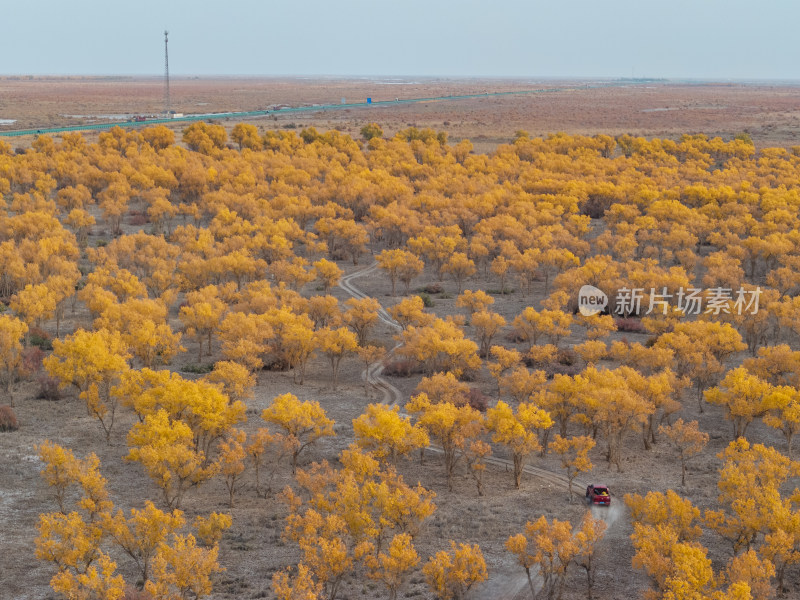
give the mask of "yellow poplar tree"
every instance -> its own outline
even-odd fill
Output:
[[[24,288],[12,297],[9,307],[29,326],[39,326],[42,321],[52,318],[55,314],[58,300],[56,294],[47,286],[43,284],[27,284]]]
[[[353,428],[358,446],[372,453],[376,458],[394,463],[398,456],[404,456],[416,449],[423,448],[428,445],[429,439],[425,430],[419,426],[411,424],[409,417],[399,415],[399,406],[389,407],[383,404],[370,404],[364,413],[357,418],[353,420]]]
[[[79,391],[80,397],[86,401],[89,413],[99,420],[108,441],[114,423],[117,401],[116,395],[112,393],[112,388],[129,369],[127,360],[130,356],[120,334],[103,329],[93,332],[81,330],[64,340],[55,340],[53,353],[43,361],[44,367],[50,376],[59,380],[61,388],[73,384]]]
[[[220,474],[224,477],[224,481],[229,494],[229,507],[233,507],[234,503],[234,496],[239,489],[241,484],[241,476],[245,469],[245,459],[247,455],[244,445],[247,437],[245,432],[240,430],[233,430],[223,439],[219,445],[219,455],[216,463],[219,469]]]
[[[421,274],[424,268],[424,262],[411,252],[401,249],[386,249],[376,256],[379,267],[387,273],[390,279],[392,287],[391,293],[394,297],[397,281],[404,283],[405,289],[405,294],[408,294],[411,280]]]
[[[429,436],[437,440],[441,446],[444,456],[448,488],[452,490],[452,480],[454,469],[460,455],[468,449],[471,442],[480,437],[484,430],[484,419],[481,413],[467,405],[457,406],[449,402],[432,403],[426,394],[422,393],[412,398],[406,406],[407,410],[418,414],[417,424],[426,430]]]
[[[112,303],[107,306],[95,322],[95,329],[107,329],[111,331],[119,331],[134,356],[140,360],[143,366],[150,367],[160,364],[169,364],[176,354],[185,350],[180,344],[181,334],[173,332],[167,321],[168,309],[163,301],[144,298],[133,298],[121,303]]]
[[[474,263],[464,252],[455,252],[443,266],[441,270],[449,274],[456,283],[458,287],[458,293],[460,294],[463,286],[463,282],[468,278],[473,276],[477,271]]]
[[[331,366],[331,379],[333,389],[336,389],[336,385],[339,379],[339,367],[343,359],[348,356],[355,354],[358,349],[358,340],[353,332],[343,327],[336,328],[326,327],[316,332],[316,345],[320,352],[326,356],[330,362]]]
[[[317,401],[301,401],[295,396],[291,394],[284,394],[275,398],[270,406],[262,411],[262,419],[282,429],[289,438],[293,440],[294,444],[291,461],[292,465],[292,472],[296,473],[298,455],[307,447],[323,437],[335,435],[333,427],[335,422],[330,419]]]
[[[470,388],[469,384],[459,381],[453,373],[448,371],[443,373],[439,372],[432,375],[422,378],[416,388],[416,393],[424,393],[432,403],[448,402],[457,406],[466,404]]]
[[[162,543],[152,565],[154,577],[145,584],[145,590],[156,600],[171,600],[175,598],[201,598],[210,594],[213,587],[212,576],[225,569],[218,564],[219,546],[215,545],[210,548],[199,547],[194,536],[190,534],[183,535],[173,534],[171,544]]]
[[[460,376],[475,370],[480,367],[481,361],[478,355],[478,346],[471,340],[465,338],[463,331],[455,322],[436,318],[430,326],[417,327],[410,325],[399,336],[403,344],[396,354],[412,359],[421,365],[426,373],[430,374],[440,371],[450,371]]]
[[[499,401],[496,406],[487,410],[486,421],[487,427],[493,434],[492,440],[507,447],[512,452],[514,481],[517,490],[520,486],[526,458],[531,454],[540,451],[539,432],[550,428],[554,423],[547,412],[532,403],[523,403],[518,406],[516,412],[505,402]]]
[[[728,372],[718,386],[705,391],[705,400],[710,403],[722,405],[726,410],[726,418],[732,422],[734,439],[744,436],[748,426],[754,418],[764,415],[767,411],[766,399],[770,386],[759,378],[749,373],[746,369],[739,367]]]
[[[200,450],[195,450],[194,435],[190,427],[181,420],[172,420],[164,409],[160,409],[156,412],[146,415],[143,421],[134,425],[128,434],[129,452],[125,459],[140,462],[154,482],[161,488],[165,502],[171,508],[179,508],[185,493],[188,489],[209,479],[217,473],[218,468],[215,464],[207,465],[206,455]]]
[[[256,493],[265,497],[271,492],[271,482],[279,464],[295,450],[298,444],[297,439],[283,433],[272,433],[266,428],[259,428],[255,433],[249,436],[247,445],[245,449],[253,465],[256,480],[255,485]],[[261,484],[261,474],[264,467],[269,467],[266,490],[262,491]]]
[[[420,559],[413,545],[411,535],[404,533],[400,533],[392,538],[387,553],[382,552],[375,556],[365,556],[365,562],[368,568],[367,577],[381,582],[387,587],[389,600],[396,600],[399,592],[411,570],[419,564]]]
[[[571,522],[553,519],[552,524],[542,515],[536,522],[526,522],[524,533],[517,534],[508,538],[505,545],[508,551],[515,555],[518,562],[525,570],[532,595],[535,597],[538,593],[547,598],[559,598],[563,590],[568,568],[578,552],[578,546],[573,538]],[[534,586],[532,572],[537,572],[542,581],[542,588],[538,592]]]
[[[500,391],[502,377],[507,371],[520,365],[522,361],[522,356],[520,352],[514,349],[508,349],[502,346],[495,345],[490,348],[490,354],[495,361],[488,364],[488,368],[490,373],[497,383],[498,389]]]
[[[290,570],[276,572],[272,578],[272,582],[273,590],[279,600],[320,600],[323,589],[322,583],[315,581],[312,573],[307,565],[300,563],[297,568],[297,573],[292,577]]]
[[[219,325],[218,335],[222,343],[222,353],[226,359],[241,364],[253,372],[264,366],[264,357],[270,349],[270,342],[274,334],[273,329],[266,315],[240,312],[232,312],[227,314]]]
[[[499,314],[483,310],[473,314],[471,318],[471,325],[475,328],[477,337],[480,345],[480,357],[487,357],[493,339],[497,334],[506,324],[506,320]]]
[[[719,491],[718,502],[721,509],[706,511],[705,518],[708,525],[732,543],[734,552],[751,549],[763,531],[768,531],[781,522],[780,515],[791,511],[792,498],[782,497],[780,490],[788,479],[800,474],[800,464],[788,458],[773,448],[757,444],[750,445],[744,438],[738,438],[717,456],[723,460],[717,486]],[[741,490],[748,490],[744,496]]]
[[[700,454],[705,447],[709,439],[709,435],[699,430],[698,421],[693,421],[686,423],[682,419],[678,419],[671,425],[659,427],[659,432],[665,435],[669,441],[678,451],[681,462],[681,485],[685,486],[686,464],[691,458]]]
[[[595,446],[595,441],[589,436],[575,436],[568,438],[563,438],[557,434],[554,438],[552,444],[553,451],[561,457],[561,465],[566,471],[569,482],[569,491],[570,503],[572,500],[572,484],[577,475],[582,472],[589,472],[593,466],[588,456],[588,452]]]
[[[324,293],[338,284],[343,272],[335,263],[323,258],[313,263],[313,265],[317,278],[320,282]]]
[[[382,370],[382,362],[387,354],[386,348],[382,346],[368,345],[369,346],[359,347],[356,351],[365,369],[363,377],[364,381],[365,396],[369,396],[369,387],[371,384],[369,373],[378,370]]]
[[[380,303],[375,298],[366,298],[360,299],[352,298],[347,300],[345,304],[348,308],[343,314],[343,320],[354,332],[358,337],[358,346],[365,346],[367,342],[367,337],[370,331],[378,321],[378,314],[381,309]]]
[[[469,315],[487,310],[490,305],[494,303],[494,298],[482,290],[466,290],[458,296],[456,300],[456,306],[466,308]]]
[[[428,585],[439,600],[463,600],[466,594],[473,585],[486,580],[488,576],[484,557],[478,545],[458,544],[450,540],[451,551],[440,551],[430,558],[423,568],[423,574]]]
[[[424,312],[424,304],[422,298],[415,295],[402,300],[388,309],[389,314],[401,327],[404,330],[411,326],[422,327],[430,325],[434,320],[435,316]]]
[[[211,353],[211,341],[212,335],[219,326],[227,306],[219,296],[219,292],[216,286],[207,286],[199,290],[188,292],[186,296],[186,305],[181,307],[179,316],[185,327],[187,335],[196,338],[198,343],[198,363],[202,362],[203,354],[203,342],[205,338],[209,356]]]
[[[765,399],[765,407],[767,411],[763,418],[763,422],[768,426],[779,430],[785,436],[789,456],[793,457],[793,448],[792,444],[794,437],[800,430],[800,390],[791,386],[779,386],[771,389]]]
[[[607,527],[605,520],[593,518],[591,511],[587,511],[582,519],[580,527],[573,537],[574,541],[577,546],[577,553],[574,559],[575,563],[585,571],[587,578],[587,593],[589,600],[593,599],[593,590],[595,578],[596,565],[594,558],[598,544],[603,540]]]
[[[220,388],[223,394],[229,398],[231,402],[238,402],[250,399],[253,395],[253,390],[256,385],[256,379],[245,366],[233,361],[217,361],[214,365],[212,372],[207,375],[204,379]]]
[[[14,407],[13,386],[23,376],[23,338],[27,335],[28,327],[24,322],[9,315],[0,315],[0,385],[8,398],[10,406]]]
[[[146,501],[143,509],[132,508],[130,517],[126,519],[122,511],[118,511],[112,518],[110,513],[104,524],[105,529],[108,534],[120,548],[133,559],[137,566],[143,582],[147,582],[150,578],[150,571],[151,565],[161,546],[169,536],[182,528],[186,522],[181,511],[177,510],[167,513],[160,510],[150,501]]]

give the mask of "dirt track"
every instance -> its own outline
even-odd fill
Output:
[[[529,597],[529,586],[527,578],[513,558],[509,557],[507,569],[495,569],[490,572],[488,580],[471,591],[470,597],[474,600],[515,600]],[[399,389],[382,376],[384,361],[370,365],[362,374],[362,378],[383,394],[383,403],[390,405],[402,405],[405,397]],[[562,474],[525,464],[523,471],[541,481],[566,490],[569,490],[569,480]],[[377,271],[378,262],[345,276],[341,280],[339,286],[354,298],[364,298],[369,297],[356,287],[352,281]],[[592,515],[594,519],[602,518],[608,526],[607,535],[625,511],[620,499],[610,507],[592,507]],[[513,467],[513,461],[491,456],[486,459],[487,464],[508,469]],[[379,313],[379,319],[384,323],[398,330],[402,329],[382,307]],[[578,496],[587,483],[577,479],[573,483],[573,490],[578,490]],[[442,454],[441,448],[434,446],[428,446],[427,451]],[[393,347],[392,352],[400,345]]]

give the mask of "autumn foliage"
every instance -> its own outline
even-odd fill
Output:
[[[213,514],[189,528],[181,511],[193,489],[217,490],[232,507],[249,491],[270,498],[273,480],[288,477],[286,538],[299,560],[275,572],[273,592],[281,599],[336,598],[356,573],[394,599],[414,580],[440,598],[458,598],[488,576],[480,547],[456,541],[425,559],[414,547],[433,508],[431,491],[404,483],[405,457],[442,455],[442,493],[460,494],[459,473],[475,481],[478,495],[492,495],[483,478],[497,465],[507,465],[516,489],[534,484],[536,468],[562,469],[565,491],[595,468],[610,477],[656,460],[687,494],[687,462],[718,466],[718,493],[703,510],[671,491],[629,496],[635,567],[650,580],[653,597],[745,600],[780,594],[800,559],[793,443],[800,429],[800,240],[799,149],[756,148],[744,135],[728,141],[694,134],[672,139],[554,134],[538,138],[521,132],[488,154],[477,154],[468,139],[448,144],[447,133],[413,127],[388,135],[374,122],[363,127],[358,140],[338,131],[264,131],[251,124],[192,123],[180,135],[163,126],[104,131],[93,141],[68,132],[58,139],[40,135],[24,153],[0,143],[0,364],[0,388],[12,406],[25,379],[72,390],[80,402],[60,404],[65,419],[88,418],[99,423],[110,452],[123,443],[124,469],[136,469],[144,485],[128,511],[115,510],[97,459],[45,442],[39,446],[45,479],[60,511],[41,515],[36,555],[54,566],[53,590],[67,598],[122,598],[126,587],[116,563],[124,559],[153,599],[209,596],[228,519]],[[588,516],[579,525],[535,515],[507,545],[530,578],[532,592],[557,598],[572,570],[585,570],[590,594],[604,527]],[[354,403],[352,373],[364,371],[364,388],[382,394],[381,360],[400,361],[412,379],[397,405]],[[591,317],[577,316],[577,294],[582,285],[593,285],[613,298],[621,290],[640,290],[639,303]],[[714,459],[707,449],[711,427],[727,421],[732,443]],[[368,294],[346,299],[347,281],[359,269]],[[725,557],[700,542],[716,534],[733,554]],[[330,406],[327,394],[341,387],[344,406]],[[758,290],[759,310],[739,311]]]

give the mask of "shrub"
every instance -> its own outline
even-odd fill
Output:
[[[489,397],[484,394],[479,388],[471,388],[467,399],[470,407],[483,413],[485,413],[488,407]]]
[[[440,294],[444,292],[442,285],[438,283],[433,283],[427,285],[420,290],[423,292],[429,294]]]
[[[522,343],[525,339],[521,332],[517,328],[512,328],[505,336],[506,341],[513,343]]]
[[[540,368],[545,372],[545,374],[547,379],[552,379],[556,374],[572,376],[579,374],[582,370],[580,366],[576,364],[571,365],[567,365],[556,362],[554,362]]]
[[[29,334],[29,341],[31,345],[38,348],[43,351],[52,351],[53,348],[50,336],[43,330],[37,327],[31,327]]]
[[[330,258],[335,261],[345,261],[348,257],[347,251],[342,247],[338,247],[330,252]]]
[[[139,211],[130,211],[128,221],[130,225],[135,226],[142,226],[149,223],[149,219],[147,215]]]
[[[145,590],[140,590],[133,586],[126,586],[122,600],[153,600],[153,596]]]
[[[36,396],[37,399],[52,401],[58,401],[62,399],[62,392],[59,386],[58,380],[55,379],[46,375],[42,375],[37,378],[39,389]]]
[[[561,365],[570,366],[575,365],[578,359],[577,354],[573,350],[569,349],[560,349],[556,356],[556,362]]]
[[[497,289],[491,288],[486,290],[486,293],[492,295],[506,295],[511,294],[515,292],[515,288],[504,287],[503,289]]]
[[[398,360],[387,363],[384,367],[382,374],[391,377],[408,377],[415,373],[421,372],[418,366],[414,361],[408,360]]]
[[[277,372],[284,372],[289,370],[290,366],[288,362],[284,359],[280,358],[275,358],[270,362],[263,365],[262,370]]]
[[[558,359],[559,349],[550,343],[545,345],[533,345],[528,353],[524,357],[523,361],[526,366],[534,368],[544,367],[550,364],[559,362]]]
[[[15,431],[19,429],[19,425],[13,410],[10,406],[2,405],[0,408],[0,432]]]
[[[610,198],[593,195],[580,204],[580,211],[582,215],[586,215],[593,219],[599,219],[603,217],[612,204],[612,200]]]
[[[208,364],[189,364],[184,366],[180,369],[182,372],[196,374],[207,374],[213,371],[214,366],[213,363]]]
[[[639,333],[646,333],[646,330],[639,320],[631,318],[615,318],[615,324],[618,330],[622,332]]]
[[[434,306],[435,304],[428,293],[426,292],[422,292],[417,295],[422,299],[424,307],[429,308]]]
[[[24,349],[22,359],[23,369],[26,374],[37,374],[41,369],[42,365],[42,361],[45,355],[44,351],[39,347],[34,346]]]

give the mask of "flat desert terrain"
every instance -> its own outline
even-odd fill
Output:
[[[170,81],[171,109],[184,114],[258,110],[347,102],[541,90],[535,93],[285,114],[250,120],[262,135],[266,130],[336,129],[358,140],[353,153],[362,153],[361,127],[373,121],[382,127],[385,139],[410,126],[447,132],[451,146],[461,139],[472,140],[475,154],[490,154],[524,130],[533,138],[555,132],[673,138],[696,133],[728,140],[747,133],[757,148],[800,146],[800,85],[785,84],[648,81],[242,78],[178,78]],[[581,500],[586,483],[605,483],[614,493],[612,510],[592,510],[609,525],[597,555],[594,597],[611,600],[643,597],[650,586],[646,573],[632,568],[631,519],[622,495],[674,489],[703,511],[716,508],[719,455],[731,442],[730,425],[718,407],[700,409],[690,388],[679,415],[709,433],[708,445],[690,465],[686,485],[680,485],[681,465],[665,442],[643,451],[639,428],[625,432],[622,463],[615,467],[605,461],[601,444],[590,454],[595,468],[577,477],[575,502],[568,498],[558,456],[530,456],[531,469],[525,472],[520,490],[514,489],[510,452],[499,446],[483,477],[486,494],[480,497],[466,467],[460,462],[450,490],[441,458],[432,448],[421,462],[417,453],[398,462],[398,470],[411,486],[418,482],[435,493],[437,509],[415,543],[424,562],[450,539],[480,544],[489,570],[489,580],[472,588],[467,600],[530,599],[524,572],[503,544],[528,521],[543,516],[577,523],[587,508]],[[54,566],[34,557],[39,515],[54,510],[53,495],[39,476],[42,464],[35,447],[49,439],[83,456],[95,451],[117,508],[128,511],[159,492],[143,470],[127,459],[126,432],[137,423],[131,410],[120,410],[114,432],[107,444],[96,422],[71,387],[53,402],[37,398],[38,383],[29,379],[14,390],[20,430],[0,437],[0,600],[58,598],[50,587]],[[300,550],[283,536],[288,510],[278,491],[296,482],[286,464],[280,464],[268,493],[261,495],[249,470],[232,508],[220,478],[188,491],[182,508],[189,519],[215,511],[232,513],[234,523],[221,540],[219,559],[225,571],[216,577],[212,599],[275,598],[271,576],[300,560]],[[163,108],[161,78],[0,78],[0,129],[41,128],[100,122],[111,117],[158,114]],[[336,437],[323,439],[301,456],[301,469],[321,460],[333,461],[354,439],[352,423],[372,402],[403,403],[415,394],[422,374],[364,380],[363,364],[351,357],[343,363],[337,390],[330,384],[328,359],[316,354],[309,362],[304,385],[297,384],[289,371],[259,370],[241,430],[252,436],[264,424],[259,417],[279,393],[319,402],[335,422]],[[552,289],[538,276],[528,291],[508,292],[485,267],[468,278],[466,289],[487,290],[498,297],[494,309],[509,325],[497,335],[497,343],[526,352],[510,324],[527,306],[543,306]],[[342,306],[358,293],[378,300],[384,309],[400,301],[385,275],[372,268],[380,241],[364,247],[359,266],[334,256],[346,282],[328,291]],[[98,223],[87,233],[89,248],[99,252],[120,234],[162,237],[144,216],[149,206],[140,196],[132,197],[115,236],[98,206],[89,206]],[[431,300],[428,312],[442,319],[465,312],[456,302],[462,282],[441,281],[430,265],[410,288]],[[41,329],[51,339],[94,327],[92,316],[82,301],[66,310],[58,334],[54,320],[45,321]],[[386,589],[358,573],[345,579],[340,600],[382,600]],[[746,434],[750,441],[785,448],[781,433],[756,420]],[[730,555],[728,542],[707,532],[701,539],[719,571]],[[186,349],[168,368],[195,381],[195,345],[186,338]],[[707,273],[706,261],[712,252],[722,255],[729,237],[719,242],[697,242],[697,280]],[[370,334],[370,342],[388,349],[397,344],[396,329],[384,320]],[[418,568],[399,597],[426,600],[432,597]],[[735,167],[690,171],[702,181],[739,182]],[[492,401],[501,396],[495,381],[484,368],[469,384]],[[585,599],[584,574],[575,570],[567,578],[563,600]],[[656,340],[643,330],[614,331],[607,341],[647,344]],[[608,222],[584,215],[588,224],[579,241],[593,242],[608,230]],[[548,190],[535,188],[548,172],[528,160],[525,184],[543,198]],[[175,300],[163,318],[176,331],[184,329]],[[800,586],[800,571],[795,565],[786,572],[785,586],[796,594]],[[397,171],[408,186],[409,206],[418,195],[420,181]],[[584,341],[584,331],[570,332],[559,342],[569,349]],[[114,175],[129,156],[105,149],[114,156],[107,169]],[[84,248],[74,262],[86,273],[95,268]],[[215,152],[231,162],[242,153],[221,143]],[[771,263],[765,259],[753,281],[763,286]],[[607,167],[614,159],[593,151],[592,164]],[[8,139],[13,148],[28,148],[33,136]],[[800,325],[789,334],[793,351],[799,348]],[[558,172],[561,156],[554,152],[546,168]],[[222,358],[220,343],[215,340],[210,364]],[[13,154],[18,162],[39,155],[33,151]],[[225,164],[223,159],[203,157],[204,166]],[[290,191],[311,194],[300,179]],[[174,123],[177,144],[187,123]],[[133,569],[123,566],[128,582],[137,583]],[[620,202],[631,202],[628,188],[620,188]],[[327,194],[340,201],[329,177]],[[794,169],[797,152],[782,159]],[[83,134],[88,143],[98,140],[96,131]],[[144,600],[131,588],[125,600]],[[285,209],[278,191],[273,205]],[[505,190],[499,179],[489,191]],[[230,130],[239,120],[220,121]],[[743,356],[724,364],[732,369]],[[651,166],[642,158],[642,174]],[[431,175],[431,190],[440,182]],[[229,198],[247,197],[238,191]]]
[[[170,80],[171,109],[185,114],[259,110],[280,106],[303,106],[365,101],[368,96],[374,101],[497,92],[558,89],[535,94],[456,100],[444,100],[404,105],[293,114],[251,121],[266,128],[302,127],[333,128],[356,135],[365,121],[377,121],[388,134],[411,125],[446,130],[452,139],[469,138],[477,151],[489,151],[499,143],[508,142],[520,128],[535,136],[560,131],[572,134],[634,134],[649,137],[676,137],[687,132],[727,137],[739,132],[748,132],[758,147],[796,145],[800,139],[800,86],[794,84],[719,83],[623,80],[477,80],[409,78],[384,79],[238,78],[177,78]],[[54,127],[100,121],[113,116],[157,114],[163,110],[163,82],[161,78],[18,78],[0,77],[0,128]],[[176,129],[183,129],[187,124],[176,124]]]

